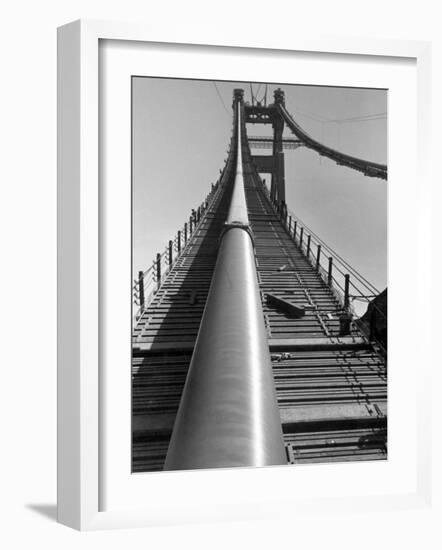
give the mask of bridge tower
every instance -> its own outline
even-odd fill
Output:
[[[278,89],[274,91],[274,103],[269,105],[245,105],[245,122],[253,124],[271,124],[273,129],[273,134],[272,155],[252,155],[252,160],[255,164],[256,168],[259,173],[271,174],[271,182],[270,195],[273,200],[279,203],[285,203],[286,199],[285,188],[285,168],[284,159],[283,140],[284,120],[278,108],[279,105],[285,105],[285,98],[283,90]]]

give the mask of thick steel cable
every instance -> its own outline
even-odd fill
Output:
[[[292,132],[303,142],[305,146],[314,150],[320,154],[329,158],[338,163],[361,172],[370,177],[378,177],[382,179],[387,179],[387,166],[385,165],[347,155],[322,144],[314,139],[297,124],[293,118],[282,104],[278,104],[277,107],[280,114],[289,127]]]

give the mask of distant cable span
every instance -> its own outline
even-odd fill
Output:
[[[367,176],[380,178],[386,180],[387,178],[387,166],[348,155],[324,145],[311,137],[300,125],[296,123],[292,116],[288,112],[283,104],[278,104],[277,107],[280,114],[294,135],[307,147],[314,150],[321,155],[329,158],[337,163],[361,172]]]

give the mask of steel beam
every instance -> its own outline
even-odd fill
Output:
[[[255,164],[258,173],[273,174],[275,168],[275,164],[273,155],[253,155],[252,160]]]
[[[285,203],[286,198],[285,191],[285,170],[283,146],[283,139],[284,119],[280,116],[274,116],[273,121],[273,147],[274,169],[272,176],[272,182],[274,179],[277,195],[277,201],[280,202]],[[274,91],[274,97],[275,105],[285,104],[284,97],[284,92],[279,89]]]
[[[358,350],[370,348],[369,342],[365,338],[357,336],[335,336],[333,337],[318,337],[296,338],[272,338],[268,340],[268,344],[270,352],[305,351],[338,351],[360,349]],[[142,354],[148,351],[158,353],[191,351],[194,347],[195,342],[193,341],[182,341],[174,343],[140,343],[134,344],[133,349],[135,354],[139,353]]]

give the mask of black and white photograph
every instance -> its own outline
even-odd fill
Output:
[[[5,5],[3,30],[2,157],[2,395],[2,548],[56,550],[142,548],[169,550],[350,550],[441,549],[442,481],[438,466],[442,460],[439,338],[442,328],[440,280],[442,222],[438,132],[442,119],[442,39],[438,4],[434,0],[400,4],[375,0],[361,7],[348,0],[268,3],[257,0],[139,2],[25,0]]]
[[[133,76],[132,85],[132,472],[141,472],[387,460],[387,150],[388,90],[273,83],[170,79]]]

